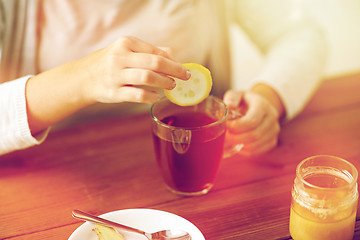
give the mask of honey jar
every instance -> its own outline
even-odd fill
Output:
[[[358,190],[357,181],[358,173],[355,167],[349,162],[336,156],[318,155],[303,160],[296,168],[296,176],[292,190],[292,197],[289,228],[291,236],[295,240],[333,240],[337,239],[342,240],[353,239],[357,208],[358,196]]]

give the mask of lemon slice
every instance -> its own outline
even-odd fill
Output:
[[[125,240],[125,238],[118,232],[113,228],[111,227],[107,227],[97,224],[96,224],[94,229],[93,229],[96,233],[98,237],[99,240]]]
[[[190,79],[186,80],[182,80],[174,78],[176,82],[176,87],[171,90],[164,90],[165,96],[172,102],[176,104],[181,106],[185,106],[196,105],[209,96],[212,86],[212,80],[211,75],[209,70],[203,66],[199,64],[193,63],[186,63],[182,65],[187,68],[191,71],[191,75]]]

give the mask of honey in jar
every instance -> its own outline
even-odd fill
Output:
[[[358,173],[355,167],[347,161],[337,157],[321,155],[308,158],[304,160],[297,166],[296,175],[292,192],[292,198],[289,229],[291,235],[294,240],[321,240],[325,239],[330,240],[349,240],[353,239],[357,207],[358,197],[357,177]]]

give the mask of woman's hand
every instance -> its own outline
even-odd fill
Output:
[[[171,89],[175,87],[175,82],[172,77],[187,80],[190,76],[190,72],[179,63],[175,61],[168,52],[136,38],[132,37],[122,37],[114,43],[83,58],[60,66],[41,73],[29,79],[26,86],[26,97],[28,121],[32,134],[40,131],[60,121],[81,109],[98,102],[107,103],[133,102],[146,103],[154,103],[159,97],[159,93],[151,89]]]
[[[147,87],[158,89],[173,89],[175,86],[175,81],[170,77],[175,77],[185,80],[190,77],[190,72],[179,63],[175,61],[169,53],[162,49],[133,37],[122,37],[111,45],[92,54],[76,63],[83,72],[88,74],[84,78],[85,80],[83,93],[85,98],[93,101],[105,103],[131,102],[154,103],[159,97],[159,93],[149,90]]]
[[[252,155],[264,153],[270,150],[276,146],[278,141],[278,137],[280,130],[279,118],[283,113],[283,108],[278,110],[271,101],[266,98],[270,95],[264,94],[266,97],[263,96],[257,88],[252,90],[243,92],[239,91],[229,90],[224,97],[224,101],[228,106],[230,108],[237,108],[246,107],[246,112],[242,117],[228,121],[228,128],[227,141],[231,141],[231,145],[238,144],[242,144],[244,145],[239,154],[246,155]]]

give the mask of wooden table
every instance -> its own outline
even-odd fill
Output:
[[[207,240],[238,239],[290,239],[288,228],[291,193],[291,189],[295,175],[295,167],[303,159],[312,155],[327,154],[339,156],[351,161],[360,171],[360,74],[336,78],[324,82],[304,111],[297,117],[283,126],[278,148],[265,155],[249,158],[237,156],[223,161],[214,187],[208,194],[200,197],[181,197],[168,192],[158,171],[154,155],[150,127],[150,118],[148,114],[144,114],[104,119],[51,132],[45,142],[39,146],[5,155],[0,157],[0,239],[22,240],[27,239],[67,239],[82,222],[71,218],[72,209],[81,209],[97,215],[116,210],[131,208],[150,208],[172,212],[189,220],[201,230]],[[360,219],[358,216],[356,225],[355,238],[360,239]]]

